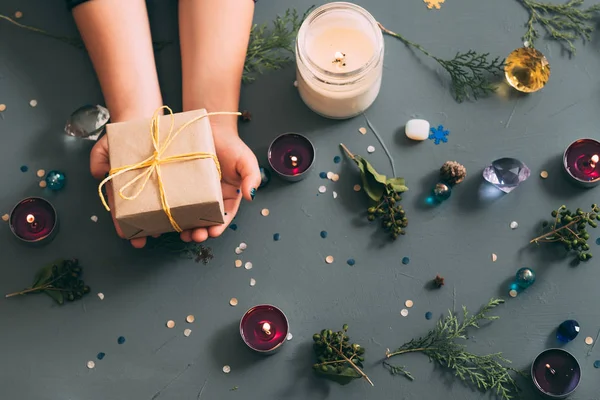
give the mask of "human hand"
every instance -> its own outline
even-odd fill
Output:
[[[181,239],[186,242],[202,242],[211,237],[219,237],[229,225],[238,211],[242,197],[249,201],[253,200],[255,193],[261,182],[261,177],[258,162],[252,150],[239,138],[236,126],[219,124],[211,120],[211,124],[215,143],[216,152],[220,163],[222,174],[221,182],[225,215],[223,224],[206,228],[199,228],[181,233]]]

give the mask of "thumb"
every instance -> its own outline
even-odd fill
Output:
[[[106,135],[98,141],[93,147],[90,154],[90,170],[93,177],[97,179],[103,179],[110,170],[110,165],[108,151],[108,146],[107,139]]]
[[[249,201],[252,201],[257,190],[261,183],[261,176],[258,162],[253,152],[248,148],[240,158],[238,162],[238,173],[242,181],[241,186],[241,190],[244,198]]]

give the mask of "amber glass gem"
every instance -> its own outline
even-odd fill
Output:
[[[528,47],[524,47],[515,50],[509,54],[505,62],[505,75],[507,80],[510,85],[521,92],[530,93],[538,91],[545,86],[550,76],[550,66],[545,56],[536,49]]]

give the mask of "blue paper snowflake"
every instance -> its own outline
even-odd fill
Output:
[[[449,130],[445,130],[443,126],[441,125],[440,125],[436,128],[432,127],[431,129],[430,127],[431,134],[429,135],[429,139],[435,141],[433,142],[437,145],[441,142],[447,143],[448,140],[446,136],[450,134]]]

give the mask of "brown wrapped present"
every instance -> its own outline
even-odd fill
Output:
[[[107,125],[107,131],[111,171],[110,176],[101,183],[101,188],[107,181],[112,180],[115,216],[126,238],[134,238],[215,225],[224,223],[223,206],[220,178],[220,168],[216,156],[212,133],[207,112],[203,110],[172,114],[170,109],[163,107],[169,112],[163,116],[156,115],[152,120],[138,120]]]

